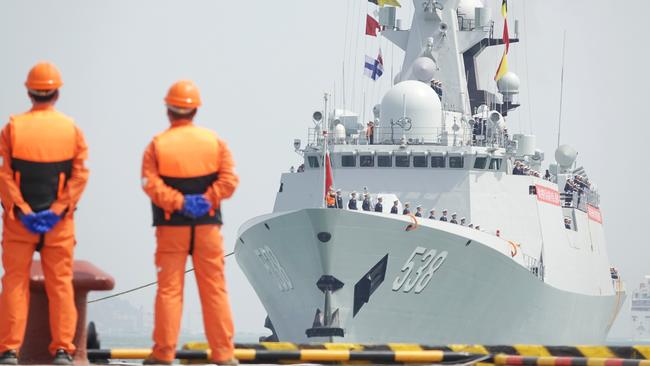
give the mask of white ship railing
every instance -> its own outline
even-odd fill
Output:
[[[599,207],[599,194],[590,190],[586,190],[581,193],[576,192],[570,193],[560,193],[560,199],[563,207],[568,208],[572,208],[577,209],[584,212],[587,212],[587,205],[590,205],[594,207]]]
[[[522,256],[525,267],[534,275],[539,278],[541,278],[543,273],[543,268],[540,272],[540,268],[538,259],[529,255],[522,253]]]
[[[471,131],[458,131],[454,132],[441,128],[411,128],[407,131],[399,127],[376,127],[374,130],[374,139],[373,144],[378,145],[400,145],[404,144],[413,145],[463,146],[477,146],[506,147],[509,141],[508,135],[503,133],[493,134],[475,134]],[[330,132],[327,136],[329,145],[370,145],[370,140],[366,135],[364,130],[359,133],[351,134],[344,137],[336,135]],[[308,134],[307,144],[311,146],[322,146],[325,138],[322,131],[318,128],[309,128]]]

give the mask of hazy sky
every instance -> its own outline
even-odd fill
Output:
[[[365,13],[375,7],[362,0],[294,1],[86,1],[4,1],[0,2],[0,119],[6,123],[10,114],[22,112],[29,107],[23,84],[27,71],[38,60],[50,60],[60,66],[64,79],[59,108],[74,118],[85,133],[90,147],[90,181],[77,213],[78,231],[77,259],[87,259],[114,275],[120,291],[155,279],[153,255],[155,245],[149,202],[139,185],[141,154],[152,137],[168,126],[162,99],[170,84],[180,78],[193,78],[201,89],[204,103],[196,122],[214,129],[230,144],[242,182],[235,196],[224,204],[226,252],[232,251],[238,226],[249,218],[271,211],[279,182],[279,173],[301,163],[292,148],[293,138],[305,138],[312,111],[322,106],[322,92],[335,90],[337,105],[343,107],[343,84],[346,108],[361,111],[369,112],[390,82],[390,69],[399,70],[401,55],[386,43],[361,35]],[[650,129],[646,124],[650,79],[647,69],[647,16],[650,12],[650,1],[510,0],[510,17],[521,20],[519,30],[523,43],[511,47],[510,68],[522,78],[520,102],[525,105],[508,119],[509,131],[535,132],[548,161],[552,161],[557,135],[562,34],[566,29],[567,37],[562,143],[571,143],[579,152],[578,162],[600,189],[611,263],[620,268],[629,289],[635,287],[645,273],[650,273],[650,251],[646,207],[650,207],[645,185],[648,180],[646,150]],[[266,313],[233,258],[227,259],[227,277],[238,331],[261,331]],[[363,53],[374,55],[381,44],[387,72],[377,85],[362,78]],[[187,277],[185,327],[200,330],[200,313],[194,279]],[[487,67],[485,82],[489,82],[498,62],[500,49],[483,53],[481,65]],[[152,309],[154,287],[125,297],[130,302]],[[406,0],[400,17],[410,19],[411,2]],[[494,8],[502,0],[486,0]],[[346,82],[341,82],[344,63]]]

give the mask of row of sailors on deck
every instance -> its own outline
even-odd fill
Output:
[[[442,210],[442,216],[436,219],[436,212],[435,208],[429,211],[428,219],[446,222],[480,230],[480,225],[468,224],[465,217],[461,217],[459,222],[457,213],[453,213],[449,217],[447,208]],[[373,206],[369,193],[364,192],[361,207],[363,211],[383,212],[383,197],[378,197],[376,202]],[[336,190],[330,190],[327,199],[327,208],[344,208],[342,195],[340,189]],[[346,207],[350,210],[358,210],[358,200],[356,192],[352,192]],[[402,211],[402,215],[412,215],[410,202],[406,202]],[[390,211],[391,214],[399,214],[399,200],[394,200],[393,205]],[[417,205],[414,215],[416,217],[423,217],[423,209],[421,205]]]
[[[570,207],[575,197],[576,199],[576,204],[579,205],[582,197],[590,191],[592,186],[588,179],[583,177],[579,175],[575,175],[572,180],[571,178],[567,179],[564,188],[565,198],[564,196],[565,203],[565,207]]]
[[[551,181],[551,175],[549,170],[547,169],[543,177],[541,176],[540,172],[532,169],[527,165],[521,161],[516,161],[513,168],[512,173],[514,175],[528,175],[540,178]]]

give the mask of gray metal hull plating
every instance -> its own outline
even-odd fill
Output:
[[[339,309],[340,324],[346,336],[333,338],[337,342],[408,342],[432,344],[467,343],[500,344],[532,343],[551,344],[590,344],[603,342],[622,301],[621,295],[586,295],[565,291],[544,282],[511,256],[511,248],[504,241],[489,234],[458,226],[424,219],[415,230],[405,231],[410,219],[404,216],[357,212],[331,209],[306,209],[289,212],[272,214],[251,220],[242,227],[235,251],[237,260],[265,307],[281,341],[303,342],[327,340],[323,338],[307,338],[305,331],[312,326],[316,310],[324,308],[324,294],[315,286],[321,275],[332,275],[345,284],[331,296],[331,310]],[[414,266],[409,277],[414,280],[418,267],[425,262],[424,254],[413,255],[418,247],[447,254],[429,280],[419,282],[419,292],[404,285],[398,288],[408,271],[402,271],[412,258]],[[356,283],[385,256],[388,256],[384,279],[357,313],[353,314]],[[328,242],[323,242],[316,237],[321,231],[332,235]]]

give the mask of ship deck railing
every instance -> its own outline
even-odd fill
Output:
[[[474,133],[471,131],[461,131],[451,132],[442,128],[411,128],[407,130],[400,127],[375,127],[373,137],[373,145],[422,145],[445,146],[468,146],[505,148],[509,142],[508,135],[503,133],[493,134],[487,133]],[[370,145],[370,140],[366,135],[364,130],[359,133],[349,134],[344,137],[331,133],[327,135],[327,145]],[[309,128],[307,144],[311,146],[322,146],[324,142],[325,138],[321,129],[317,128]]]
[[[560,193],[560,199],[561,203],[564,208],[570,208],[577,209],[584,212],[587,212],[587,205],[590,205],[594,207],[599,207],[599,196],[597,193],[590,190],[587,190],[581,193],[576,192],[570,193]]]

